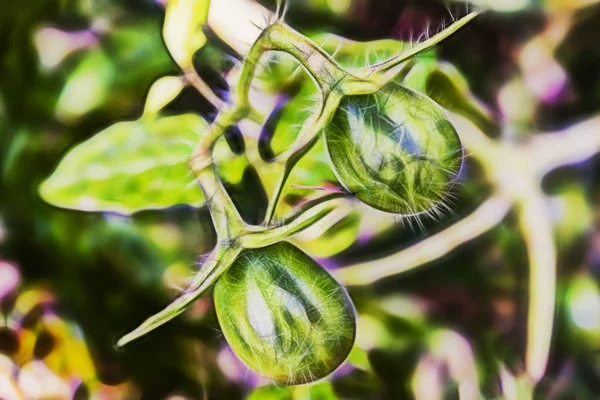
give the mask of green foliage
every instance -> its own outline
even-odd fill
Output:
[[[194,178],[187,165],[191,151],[200,134],[206,129],[206,124],[202,118],[192,114],[186,114],[177,116],[148,119],[144,118],[134,121],[120,122],[100,132],[71,150],[60,163],[55,171],[41,186],[40,193],[47,202],[65,208],[89,211],[110,211],[127,214],[146,209],[164,208],[180,204],[187,204],[198,207],[204,204],[203,192],[194,184]]]
[[[109,94],[110,84],[113,79],[115,72],[108,58],[104,52],[98,51],[92,51],[84,57],[84,58],[71,73],[65,85],[57,102],[55,112],[58,119],[64,122],[69,122],[77,119],[103,104]]]
[[[427,211],[441,202],[452,185],[462,165],[462,150],[458,135],[440,107],[424,95],[395,83],[390,83],[374,95],[349,96],[343,99],[331,122],[324,131],[329,153],[338,178],[350,192],[363,202],[379,210],[410,215]]]
[[[355,242],[360,230],[361,216],[359,212],[353,211],[349,212],[322,231],[317,238],[310,238],[306,239],[300,238],[296,240],[299,246],[309,252],[313,255],[321,258],[330,257],[347,249]]]
[[[293,399],[291,391],[288,387],[271,385],[269,386],[263,386],[256,389],[248,396],[248,400],[291,400]]]
[[[305,385],[292,388],[272,385],[260,387],[255,390],[248,396],[248,400],[336,400],[340,398],[336,395],[330,382],[321,382],[311,385]]]
[[[353,41],[337,35],[326,33],[313,36],[312,39],[317,43],[343,67],[349,69],[356,69],[374,66],[379,63],[389,59],[394,56],[405,52],[410,49],[410,44],[396,40],[388,39],[361,42]]]
[[[268,145],[270,154],[275,157],[290,147],[296,139],[304,123],[311,118],[313,118],[318,109],[319,93],[314,83],[308,80],[302,84],[301,88],[295,96],[288,101],[281,110],[273,117],[277,120],[272,139],[262,145]]]
[[[492,119],[489,111],[479,103],[470,91],[467,82],[460,72],[451,64],[447,62],[442,62],[433,57],[420,60],[412,66],[408,66],[402,84],[421,93],[425,93],[444,108],[464,116],[479,126],[483,131],[493,133],[498,129],[491,121]]]
[[[174,59],[183,69],[189,69],[192,65],[192,58],[195,52],[206,43],[206,37],[203,32],[203,28],[207,21],[210,0],[170,0],[167,3],[163,34],[166,45]]]
[[[224,334],[233,350],[252,368],[270,379],[286,384],[297,384],[310,382],[327,376],[343,362],[352,348],[356,329],[352,304],[345,290],[320,266],[305,254],[289,243],[281,242],[268,247],[243,253],[227,272],[221,277],[215,286],[214,294],[216,310]]]

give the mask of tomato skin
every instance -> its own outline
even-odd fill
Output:
[[[222,330],[233,351],[251,368],[274,381],[286,384],[304,384],[323,378],[335,370],[346,358],[353,346],[356,328],[354,309],[346,290],[325,270],[308,256],[290,243],[281,242],[261,249],[246,250],[218,281],[214,290],[215,306]]]
[[[341,100],[339,107],[331,121],[324,130],[325,141],[336,176],[346,189],[367,205],[386,212],[409,215],[425,212],[442,202],[456,179],[462,166],[463,152],[459,137],[441,107],[427,96],[392,81],[375,94],[347,96]]]

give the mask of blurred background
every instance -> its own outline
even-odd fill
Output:
[[[427,79],[414,78],[435,100],[468,121],[457,125],[465,137],[467,159],[449,211],[430,219],[391,219],[352,204],[319,236],[302,235],[296,242],[347,285],[358,312],[357,343],[347,362],[327,379],[313,385],[291,388],[273,385],[249,371],[230,351],[219,329],[210,294],[202,297],[181,317],[124,350],[115,349],[116,340],[174,299],[196,268],[200,255],[210,250],[215,240],[207,210],[183,206],[132,214],[70,211],[50,206],[39,198],[38,187],[69,149],[116,122],[140,117],[148,89],[158,77],[179,73],[161,38],[165,4],[158,0],[25,0],[0,4],[0,399],[422,399],[519,398],[535,380],[535,399],[600,399],[600,188],[600,118],[600,4],[583,0],[514,0],[467,3],[445,0],[291,0],[286,22],[314,38],[329,32],[358,41],[382,39],[420,40],[476,7],[489,10],[443,44],[422,64],[433,66]],[[195,69],[220,97],[227,99],[229,71],[240,63],[239,42],[228,41],[220,33],[228,29],[235,35],[239,25],[213,19],[205,30],[209,42],[195,55]],[[553,332],[549,356],[537,377],[528,363],[532,336],[530,304],[552,292],[547,283],[556,288],[554,320],[541,318],[535,334]],[[228,187],[248,220],[260,220],[265,193],[256,189],[260,174],[248,168],[238,185]],[[214,107],[190,87],[168,104],[165,113],[193,112],[214,119]],[[299,90],[280,84],[276,69],[263,75],[263,92],[272,98],[293,97]],[[331,172],[306,164],[305,184],[315,187],[331,178]],[[302,193],[287,193],[286,204],[296,204]],[[276,2],[264,0],[258,6],[274,11]],[[491,145],[477,146],[480,137],[489,137]],[[229,9],[232,20],[241,16]]]

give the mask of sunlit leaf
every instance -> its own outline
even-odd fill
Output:
[[[73,148],[64,158],[53,173],[41,186],[40,192],[44,200],[54,205],[65,208],[88,211],[110,211],[129,214],[139,210],[163,208],[179,204],[186,204],[197,207],[202,205],[204,201],[202,192],[194,182],[194,178],[189,169],[188,162],[193,146],[206,127],[205,121],[198,116],[190,114],[116,123]]]
[[[331,382],[326,381],[309,385],[295,386],[297,387],[269,385],[257,388],[248,396],[248,400],[336,400],[340,398],[335,393]]]
[[[181,77],[177,76],[166,76],[160,78],[151,85],[147,96],[144,111],[145,114],[153,114],[158,112],[176,97],[181,91],[185,85]]]
[[[261,141],[261,146],[269,146],[269,152],[271,157],[276,156],[286,150],[294,141],[297,137],[303,125],[319,110],[318,93],[316,86],[313,82],[307,81],[302,86],[301,90],[280,109],[278,109],[272,119],[276,124],[272,135],[272,139],[268,141]]]
[[[231,348],[246,364],[259,373],[278,382],[290,384],[308,383],[324,377],[332,372],[345,360],[353,345],[355,333],[355,321],[352,303],[344,289],[321,267],[305,254],[289,243],[281,242],[265,248],[246,251],[218,281],[214,289],[215,306],[222,330]]]
[[[203,32],[203,27],[207,22],[210,0],[168,0],[167,5],[163,33],[164,39],[168,49],[175,60],[182,68],[186,69],[192,66],[192,57],[195,52],[206,43],[206,37]]]
[[[68,77],[65,85],[57,101],[55,112],[57,118],[63,122],[71,123],[98,107],[104,102],[107,96],[113,76],[115,72],[110,61],[102,51],[98,50],[94,50],[88,54],[84,58]]]
[[[392,82],[373,95],[348,96],[343,99],[331,122],[324,131],[328,149],[336,174],[343,185],[361,201],[377,209],[398,214],[414,214],[427,211],[442,202],[457,176],[462,164],[462,149],[457,133],[439,106],[425,95]]]
[[[332,383],[324,381],[326,382],[321,382],[311,385],[306,385],[295,388],[295,399],[300,400],[335,400],[340,399],[334,391]]]
[[[490,112],[480,103],[470,91],[468,83],[463,75],[451,64],[439,61],[432,57],[425,59],[421,59],[412,66],[402,81],[403,85],[426,94],[443,107],[468,118],[484,131],[490,134],[497,130]]]
[[[566,307],[570,322],[577,333],[581,336],[596,343],[600,343],[600,291],[597,284],[591,276],[581,273],[574,276],[569,284],[566,294]]]
[[[268,385],[257,388],[249,394],[247,400],[293,400],[291,387]]]
[[[361,216],[359,212],[350,212],[330,225],[317,237],[313,237],[307,234],[301,234],[295,238],[295,243],[305,251],[314,256],[323,258],[333,256],[350,247],[356,240],[358,236],[360,228]]]
[[[339,64],[345,68],[361,68],[371,66],[384,61],[395,55],[402,53],[411,47],[408,43],[390,39],[362,42],[354,41],[334,34],[326,33],[313,36],[311,38],[336,60]]]

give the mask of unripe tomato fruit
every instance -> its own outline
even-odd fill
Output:
[[[425,212],[443,201],[454,182],[462,166],[463,152],[459,137],[441,107],[428,97],[392,81],[374,94],[346,96],[342,99],[338,109],[324,131],[327,147],[335,173],[342,184],[361,201],[377,209],[392,213],[410,215]]]
[[[214,298],[217,315],[224,335],[233,351],[251,368],[274,381],[286,384],[303,384],[325,377],[335,370],[347,357],[353,345],[356,331],[354,310],[350,299],[344,288],[325,270],[302,251],[287,242],[281,242],[264,248],[249,250],[243,253],[215,285]]]

